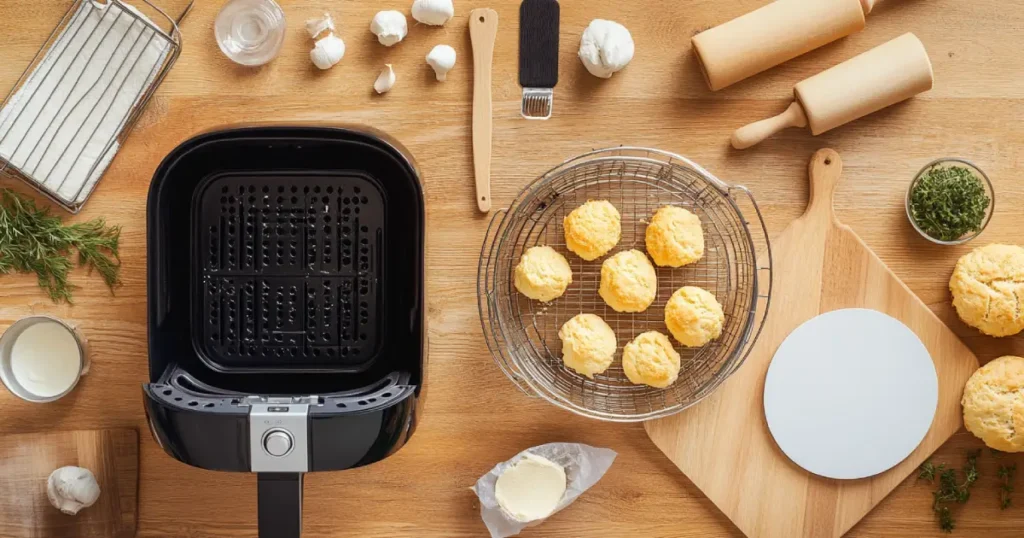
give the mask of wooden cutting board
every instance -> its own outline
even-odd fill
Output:
[[[137,524],[138,474],[138,432],[133,429],[112,429],[56,432],[0,436],[0,536],[7,538],[129,538],[135,536]],[[83,467],[93,472],[101,488],[101,496],[93,506],[84,509],[74,516],[65,515],[50,505],[46,493],[47,479],[53,470],[68,465]]]
[[[808,165],[811,179],[810,202],[805,214],[789,225],[773,243],[773,297],[764,330],[746,362],[719,390],[695,407],[674,416],[646,423],[646,430],[657,446],[748,536],[760,538],[826,537],[843,535],[962,425],[960,401],[963,385],[978,366],[977,357],[886,266],[850,228],[837,221],[831,200],[842,171],[841,157],[834,150],[819,150]],[[841,481],[817,477],[796,466],[778,449],[765,423],[762,399],[765,373],[775,352],[786,337],[803,322],[823,312],[852,307],[875,309],[900,320],[919,336],[935,363],[939,384],[938,411],[924,440],[906,460],[882,474],[859,480]]]

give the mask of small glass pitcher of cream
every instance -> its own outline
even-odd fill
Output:
[[[70,393],[84,374],[88,371],[88,360],[84,340],[74,327],[56,318],[41,315],[22,318],[9,327],[0,337],[0,380],[13,393],[24,400],[41,403],[55,401]]]

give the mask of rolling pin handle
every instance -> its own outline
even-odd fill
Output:
[[[874,6],[877,2],[877,0],[860,0],[861,6],[865,15],[870,14]]]
[[[735,131],[731,139],[732,146],[737,149],[745,149],[757,144],[784,129],[791,127],[807,127],[808,121],[803,109],[799,102],[794,101],[784,112],[776,116],[746,125]]]

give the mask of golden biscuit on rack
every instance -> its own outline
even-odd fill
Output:
[[[594,314],[584,313],[575,316],[565,323],[560,329],[558,335],[562,342],[562,359],[565,366],[589,378],[606,371],[612,363],[617,347],[617,338],[610,326],[600,317]]]
[[[687,347],[700,347],[720,337],[724,322],[724,315],[722,307],[713,294],[701,288],[693,286],[686,286],[677,290],[671,297],[665,307],[665,322],[669,330],[675,339]]]
[[[528,249],[522,256],[514,271],[514,285],[522,294],[532,299],[544,302],[549,302],[563,295],[568,286],[572,283],[572,271],[565,257],[549,246],[536,246]]]
[[[610,202],[603,200],[591,200],[573,210],[568,216],[563,219],[563,229],[567,248],[585,260],[592,261],[602,256],[614,248],[621,238],[621,218],[619,212]]]
[[[649,331],[641,334],[624,347],[622,359],[623,370],[627,378],[634,384],[642,384],[657,388],[665,388],[676,382],[680,370],[681,360],[679,353],[675,351],[669,337],[657,331]]]
[[[674,206],[666,206],[657,210],[646,229],[645,240],[647,251],[657,265],[676,268],[696,262],[703,257],[705,246],[703,231],[700,218],[686,209]]]
[[[653,266],[644,253],[637,250],[630,250],[617,253],[604,261],[601,270],[599,294],[606,303],[617,312],[642,312],[652,304],[657,294],[657,276]]]
[[[976,249],[960,258],[956,265],[949,284],[953,297],[953,304],[960,318],[967,324],[990,336],[1002,337],[1014,335],[1024,331],[1024,253],[1024,247],[1013,245],[991,244]]]
[[[982,440],[991,448],[1005,452],[1024,452],[1024,358],[1013,356],[1004,356],[990,362],[976,371],[965,385],[962,400],[964,423],[966,429]]]

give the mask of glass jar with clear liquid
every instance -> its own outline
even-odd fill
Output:
[[[215,36],[221,51],[230,59],[239,64],[249,66],[258,66],[268,63],[276,57],[282,45],[286,28],[284,13],[278,4],[273,0],[230,0],[219,13],[215,21]]]

